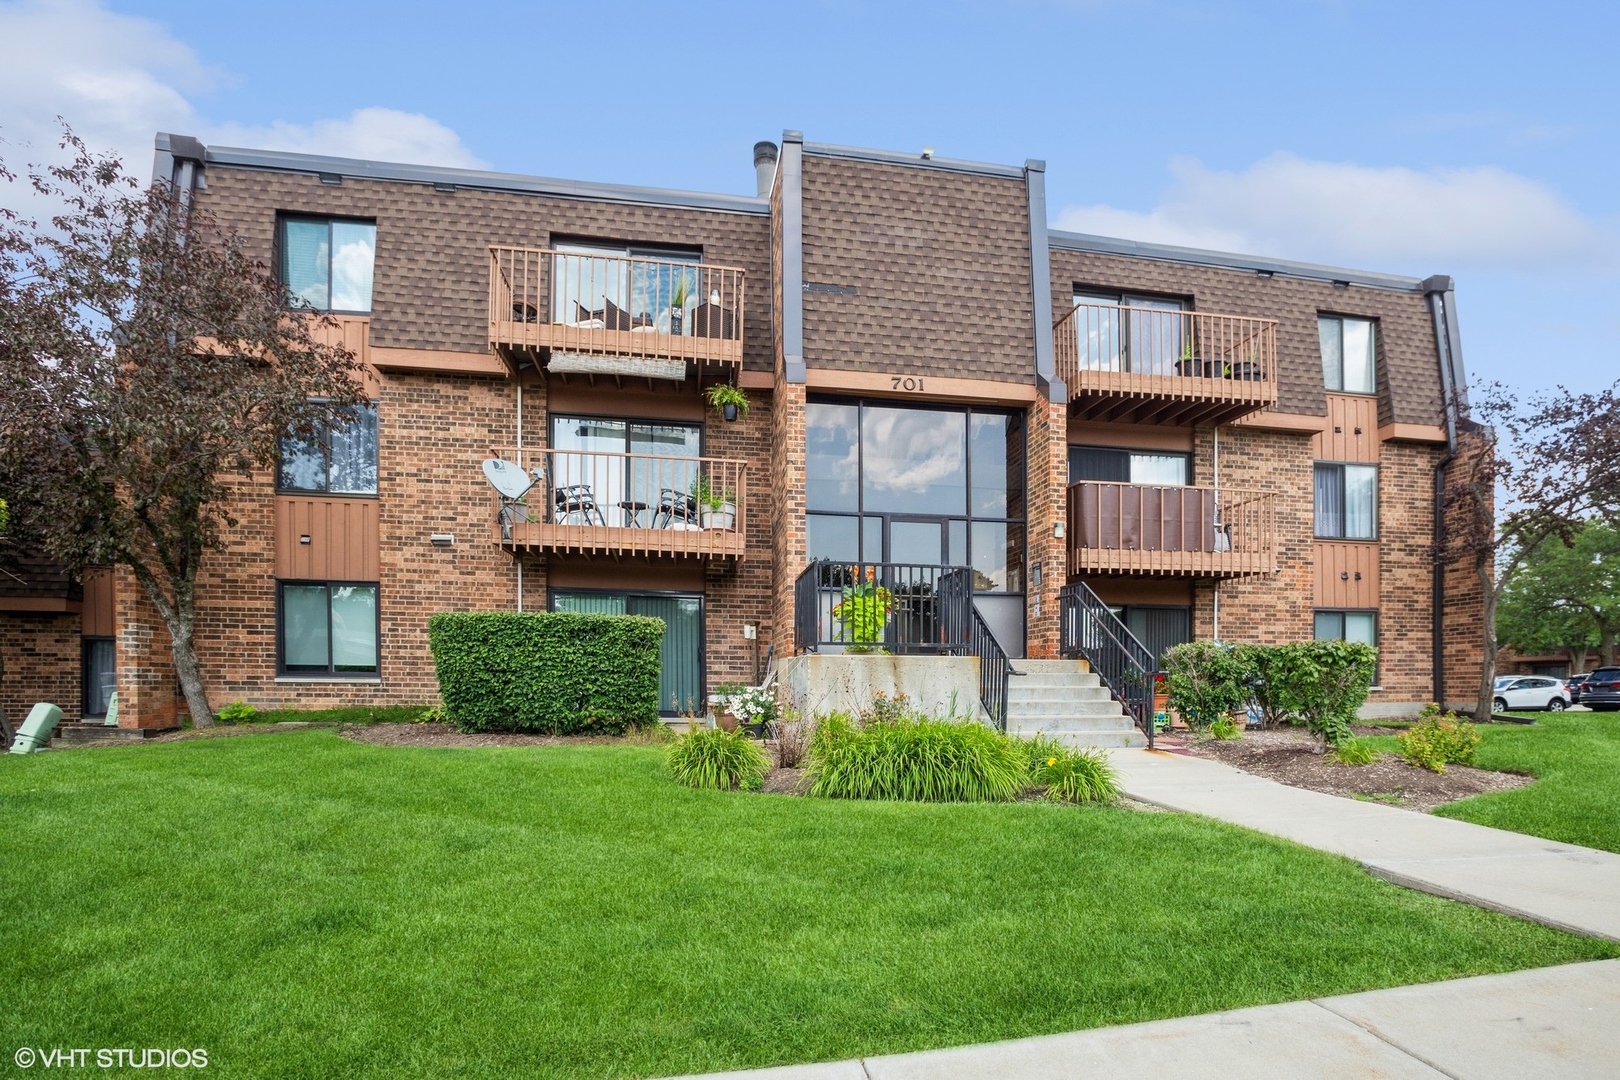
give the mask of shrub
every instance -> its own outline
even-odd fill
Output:
[[[757,790],[761,785],[768,761],[758,743],[739,732],[718,728],[695,727],[675,740],[666,753],[665,764],[668,774],[675,782],[694,788],[729,790]]]
[[[1242,738],[1242,727],[1229,716],[1222,715],[1210,724],[1209,731],[1214,738],[1221,741],[1236,740]]]
[[[1200,729],[1245,703],[1248,697],[1248,669],[1236,651],[1219,643],[1205,641],[1185,643],[1169,649],[1164,656],[1169,705],[1193,728]]]
[[[1054,801],[1077,803],[1113,802],[1119,795],[1117,772],[1101,750],[1067,748],[1042,738],[1031,743],[1050,743],[1043,756],[1034,757],[1031,778],[1036,784],[1045,788],[1044,797]]]
[[[223,724],[251,723],[257,713],[257,709],[251,704],[241,701],[235,701],[221,708],[217,714],[217,719]]]
[[[1323,740],[1324,745],[1337,746],[1352,736],[1350,725],[1367,696],[1376,672],[1377,649],[1363,643],[1340,641],[1314,641],[1285,646],[1290,652],[1299,714],[1309,731]]]
[[[450,722],[464,732],[510,730],[550,734],[621,733],[628,727],[657,724],[663,621],[649,617],[566,613],[439,613],[429,620],[429,638],[445,711]]]
[[[756,687],[745,687],[726,698],[728,708],[740,723],[751,724],[757,723],[770,724],[777,718],[777,703],[772,691]]]
[[[1344,740],[1327,753],[1326,759],[1346,766],[1364,766],[1372,763],[1378,758],[1378,752],[1368,740],[1354,737]]]
[[[884,723],[891,723],[916,713],[908,694],[898,693],[892,698],[882,691],[878,691],[867,709],[862,710],[859,716],[859,724],[864,725]]]
[[[917,801],[1006,801],[1017,797],[1027,787],[1028,763],[1026,752],[1011,738],[979,723],[903,716],[887,722],[860,725],[842,713],[820,719],[811,738],[807,756],[811,795],[828,797]]]
[[[1252,698],[1260,710],[1262,727],[1277,728],[1301,713],[1303,697],[1309,694],[1309,682],[1302,680],[1301,669],[1302,650],[1294,645],[1273,646],[1246,644],[1235,647],[1237,658],[1247,671],[1246,681]]]
[[[1475,752],[1483,736],[1473,725],[1459,719],[1454,713],[1441,713],[1438,706],[1433,705],[1425,709],[1420,723],[1397,737],[1403,758],[1410,764],[1443,774],[1447,763],[1472,764]]]

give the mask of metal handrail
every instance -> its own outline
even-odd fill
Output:
[[[1156,659],[1128,628],[1086,584],[1077,581],[1060,589],[1060,652],[1067,657],[1083,657],[1146,735],[1150,750],[1155,744],[1154,690],[1158,674]]]
[[[1055,325],[1058,373],[1067,379],[1080,371],[1107,371],[1153,376],[1190,376],[1246,381],[1275,380],[1277,320],[1247,316],[1082,302],[1064,314]]]

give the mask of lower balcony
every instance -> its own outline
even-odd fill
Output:
[[[1266,575],[1276,571],[1275,497],[1272,493],[1180,486],[1154,486],[1084,481],[1069,486],[1067,500],[1068,567],[1070,575],[1101,574],[1226,578]]]
[[[746,463],[739,460],[599,451],[493,448],[492,456],[518,468],[531,484],[521,497],[511,498],[496,492],[492,527],[497,542],[506,548],[620,557],[650,555],[740,560],[744,557],[747,514]]]

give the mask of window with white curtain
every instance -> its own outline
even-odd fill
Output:
[[[1372,394],[1376,392],[1376,340],[1375,323],[1366,319],[1322,315],[1319,319],[1319,333],[1326,389],[1332,391],[1348,393]]]
[[[1315,467],[1315,536],[1321,538],[1344,539],[1375,539],[1377,534],[1377,466],[1328,463],[1317,463]]]

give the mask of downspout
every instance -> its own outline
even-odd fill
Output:
[[[1213,427],[1213,476],[1215,497],[1217,501],[1217,511],[1219,507],[1219,487],[1220,483],[1219,470],[1220,458],[1219,453],[1219,423]],[[1214,641],[1220,642],[1219,615],[1219,592],[1220,578],[1215,578],[1212,582],[1213,611],[1212,616],[1212,636]]]
[[[1461,376],[1461,350],[1457,324],[1453,280],[1447,275],[1435,275],[1425,280],[1422,285],[1429,303],[1436,337],[1447,445],[1446,452],[1433,468],[1433,559],[1431,593],[1431,658],[1434,701],[1445,708],[1444,637],[1445,574],[1444,548],[1445,471],[1456,458],[1459,408],[1465,402],[1466,378]]]
[[[525,469],[526,465],[523,459],[523,385],[520,378],[516,388],[516,447],[519,469]],[[524,573],[521,553],[515,553],[516,566],[516,611],[522,614],[524,598]]]

